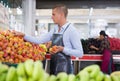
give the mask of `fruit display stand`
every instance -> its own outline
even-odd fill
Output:
[[[41,61],[37,61],[35,62],[32,60],[28,60],[23,63],[19,63],[17,67],[16,68],[14,67],[9,67],[5,65],[0,63],[0,81],[120,81],[120,71],[116,71],[111,73],[110,75],[108,74],[106,74],[101,71],[99,66],[95,64],[87,66],[80,71],[76,74],[68,74],[64,72],[61,72],[56,75],[51,75],[48,73],[43,69],[43,65]]]
[[[73,62],[73,63],[75,74],[79,72],[80,70],[89,65],[91,65],[91,63],[97,63],[97,62],[101,63],[102,59],[102,55],[98,54],[84,54],[82,58],[80,58],[72,56],[71,59]],[[47,70],[49,72],[48,66],[49,68],[49,62],[51,55],[50,54],[46,54],[46,61],[45,70]],[[116,64],[120,63],[120,55],[116,54],[114,54],[113,57],[114,63]],[[85,61],[87,65],[83,67],[83,65],[81,64],[84,64]],[[88,63],[91,62],[90,64]],[[84,63],[82,63],[82,62],[83,62]],[[119,70],[120,70],[120,69],[119,68]]]
[[[0,63],[1,61],[4,65],[5,64],[9,66],[13,66],[16,67],[18,63],[24,62],[29,59],[31,59],[35,61],[40,60],[41,60],[41,61],[45,59],[45,56],[47,49],[45,45],[46,44],[36,44],[29,42],[25,41],[23,38],[23,37],[16,36],[13,31],[7,30],[3,31],[0,31]]]
[[[18,64],[6,62],[2,62],[2,64],[4,64],[10,67],[13,66],[13,67],[17,67]]]

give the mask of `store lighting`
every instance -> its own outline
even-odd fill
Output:
[[[18,6],[17,10],[17,14],[20,15],[22,14],[22,11]]]
[[[93,12],[93,8],[91,7],[89,12],[89,16],[91,16]]]
[[[8,7],[8,11],[11,15],[12,14],[12,10],[9,8]]]
[[[39,13],[37,11],[36,16],[39,16]]]
[[[106,20],[104,19],[97,19],[95,23],[95,27],[103,27],[108,26],[108,24]]]

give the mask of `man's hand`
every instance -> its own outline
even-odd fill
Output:
[[[64,48],[63,46],[58,46],[58,52],[62,52]]]
[[[55,54],[59,52],[62,52],[64,48],[63,46],[55,46],[55,48],[53,48],[50,50],[50,54]]]
[[[45,43],[46,47],[49,48],[51,47],[52,43],[52,41],[48,41],[50,42]]]
[[[24,37],[25,34],[21,32],[15,31],[11,31],[13,32],[15,36]]]

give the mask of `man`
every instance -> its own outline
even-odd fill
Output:
[[[57,4],[59,5],[54,6],[52,10],[52,18],[55,24],[57,24],[57,26],[45,35],[45,36],[38,39],[37,38],[22,34],[23,33],[19,34],[21,33],[15,33],[20,35],[25,37],[23,38],[27,41],[32,42],[37,44],[44,43],[51,41],[52,41],[52,46],[56,45],[57,46],[57,50],[56,51],[52,51],[50,52],[51,56],[50,65],[50,73],[53,74],[57,75],[60,72],[64,72],[69,73],[67,74],[73,73],[72,65],[71,61],[70,56],[82,57],[83,55],[83,51],[79,36],[79,34],[77,30],[75,28],[71,23],[67,22],[67,18],[68,10],[66,6],[62,4]]]

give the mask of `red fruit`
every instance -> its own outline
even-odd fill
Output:
[[[0,42],[0,46],[3,46],[3,42]]]
[[[17,63],[19,62],[18,58],[15,58],[14,62]]]
[[[39,60],[39,57],[37,57],[34,59],[35,61]]]
[[[21,61],[24,62],[25,62],[25,58],[22,58]]]
[[[18,58],[21,59],[24,57],[22,55],[18,55]]]
[[[14,60],[13,59],[9,59],[10,64],[11,63],[14,63]]]
[[[31,58],[32,56],[32,54],[28,54],[28,57]]]
[[[15,58],[12,54],[11,57],[11,59],[14,59]]]
[[[7,57],[8,55],[6,52],[3,56],[3,57]]]
[[[23,58],[25,56],[27,55],[24,53],[22,53]]]

